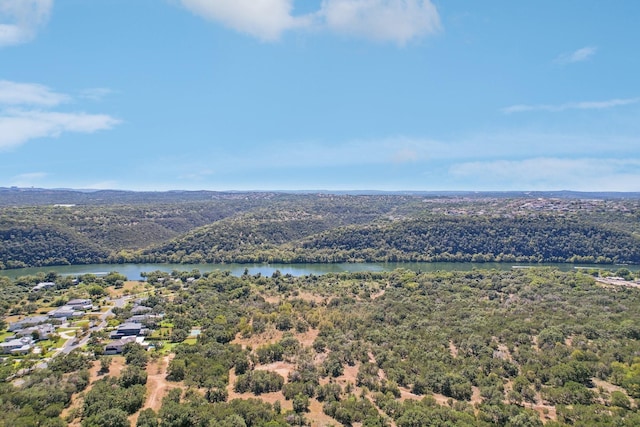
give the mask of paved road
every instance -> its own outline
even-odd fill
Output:
[[[90,338],[92,332],[96,332],[104,329],[107,325],[107,321],[109,317],[113,316],[113,308],[122,308],[130,298],[134,296],[124,296],[119,298],[112,300],[113,304],[109,309],[100,315],[100,323],[90,328],[88,334],[80,340],[72,339],[68,339],[60,350],[53,355],[54,357],[61,353],[67,354],[79,347],[86,345]]]

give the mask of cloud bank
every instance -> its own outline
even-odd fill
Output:
[[[245,33],[265,41],[278,40],[285,31],[297,29],[322,29],[341,34],[380,41],[394,42],[400,45],[439,31],[441,27],[439,14],[430,0],[323,0],[318,11],[299,16],[293,14],[295,0],[180,0],[184,7],[206,19],[220,23],[237,31]]]
[[[637,191],[640,180],[640,159],[590,158],[575,158],[538,157],[519,160],[497,160],[482,162],[465,162],[454,164],[449,171],[453,177],[464,181],[470,178],[475,178],[478,186],[487,190],[499,188],[504,188],[504,183],[509,183],[510,189],[515,190],[527,189],[532,190],[564,190],[568,189],[582,191]]]
[[[40,27],[48,21],[53,5],[53,0],[2,0],[0,3],[0,47],[15,45],[27,42],[33,39],[36,35]]]
[[[57,137],[66,132],[91,133],[101,130],[109,129],[117,125],[120,121],[108,115],[102,114],[90,114],[82,112],[68,112],[50,111],[50,109],[71,100],[68,95],[58,93],[45,86],[38,84],[0,81],[0,150],[18,146],[32,139],[47,137]]]
[[[502,112],[507,114],[534,111],[559,112],[570,110],[597,110],[606,109],[633,104],[640,102],[640,98],[627,98],[625,99],[614,99],[602,101],[595,101],[573,102],[553,105],[549,104],[531,105],[522,104],[510,106],[503,109]]]

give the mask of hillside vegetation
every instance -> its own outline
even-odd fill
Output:
[[[220,195],[206,200],[182,200],[175,193],[169,201],[164,192],[162,197],[155,200],[150,196],[127,204],[95,204],[64,206],[16,206],[0,208],[0,268],[105,262],[162,262],[185,263],[218,262],[308,262],[477,261],[609,263],[640,263],[640,199],[605,199],[601,200],[517,197],[429,197],[414,195],[299,195],[268,193],[244,193]]]
[[[100,426],[239,426],[282,427],[297,425],[360,425],[368,427],[489,426],[636,426],[640,423],[638,404],[640,397],[640,290],[630,284],[607,285],[600,282],[613,273],[598,270],[563,272],[548,268],[525,269],[422,273],[400,270],[388,273],[347,273],[294,277],[276,272],[270,277],[245,274],[237,278],[225,272],[148,272],[145,286],[146,304],[164,314],[162,332],[152,337],[158,348],[148,354],[133,344],[125,353],[126,366],[121,370],[109,370],[110,359],[100,356],[107,333],[95,330],[85,348],[51,360],[47,368],[20,370],[37,364],[44,355],[10,359],[0,364],[1,425]],[[23,277],[14,283],[1,279],[0,295],[14,314],[58,297],[85,296],[97,286],[108,286],[100,280],[34,294],[27,291],[38,278]],[[167,388],[154,397],[162,402],[154,409],[148,408],[148,378],[158,373],[146,364],[150,360],[170,359],[166,371]],[[97,366],[97,357],[108,372],[102,376],[89,375],[88,369]],[[201,331],[197,338],[188,336],[193,329]],[[18,375],[21,381],[6,381]]]

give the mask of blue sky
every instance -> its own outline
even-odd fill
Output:
[[[0,0],[0,186],[134,189],[139,190],[200,189],[219,190],[537,190],[640,191],[640,57],[638,53],[640,1],[571,0],[559,1],[293,0]]]

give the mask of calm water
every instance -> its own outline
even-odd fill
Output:
[[[131,280],[141,279],[141,273],[159,270],[164,272],[198,270],[203,273],[217,270],[224,271],[230,271],[232,275],[239,276],[247,269],[252,276],[258,273],[269,276],[278,270],[283,274],[290,274],[294,276],[300,276],[312,274],[317,275],[333,272],[359,272],[368,271],[373,272],[392,271],[398,268],[403,268],[415,271],[466,271],[474,269],[487,269],[508,270],[515,267],[536,267],[545,266],[557,268],[563,271],[568,271],[577,268],[616,269],[624,267],[632,271],[638,271],[640,266],[636,265],[627,266],[607,265],[579,265],[558,263],[536,264],[508,263],[434,263],[417,262],[413,263],[347,263],[325,264],[199,264],[195,265],[177,264],[100,264],[30,268],[11,270],[0,270],[0,276],[6,276],[13,279],[21,276],[53,271],[63,275],[100,274],[116,271],[124,275]]]

